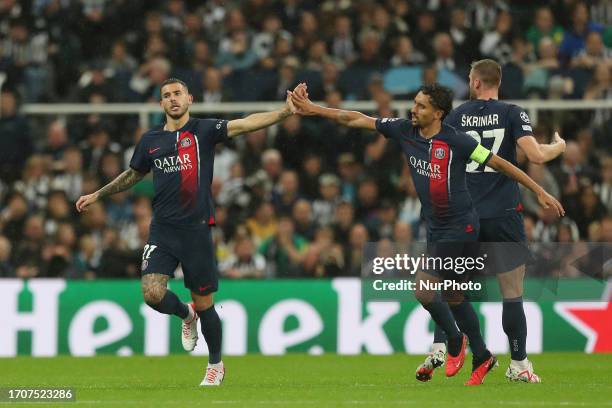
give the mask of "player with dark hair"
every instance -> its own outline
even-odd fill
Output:
[[[488,265],[492,265],[498,278],[503,298],[502,326],[509,340],[511,360],[506,376],[509,380],[536,383],[540,381],[527,357],[526,349],[527,325],[523,305],[523,282],[526,263],[530,257],[524,226],[518,183],[490,166],[473,161],[467,165],[467,185],[479,217],[480,229],[478,241],[503,244],[487,244]],[[539,144],[534,137],[529,117],[521,107],[497,100],[501,81],[501,66],[491,58],[473,62],[470,74],[470,100],[449,113],[444,122],[465,132],[495,154],[516,165],[516,144],[522,149],[531,162],[539,164],[547,162],[559,156],[565,149],[565,142],[556,132],[552,144]],[[436,327],[432,352],[417,369],[417,379],[424,381],[430,380],[434,370],[444,363],[446,349],[444,332],[440,327]]]
[[[452,107],[452,92],[447,88],[435,84],[422,87],[415,97],[410,119],[388,118],[377,119],[359,112],[327,108],[315,104],[310,101],[304,88],[300,88],[289,94],[299,114],[304,115],[318,115],[335,121],[345,126],[377,131],[399,143],[406,156],[418,195],[423,207],[423,213],[428,223],[428,243],[435,244],[445,243],[444,247],[453,247],[453,256],[473,255],[468,243],[477,241],[479,227],[478,218],[467,189],[466,180],[466,166],[472,160],[496,169],[520,182],[536,194],[541,205],[554,208],[560,216],[564,213],[561,204],[518,168],[488,150],[468,135],[442,122]],[[471,304],[462,298],[453,300],[452,304],[435,300],[436,292],[422,289],[420,282],[439,282],[441,275],[427,271],[418,271],[416,275],[416,287],[415,296],[448,337],[448,360],[446,366],[446,376],[456,375],[463,365],[467,345],[466,334],[469,339],[473,355],[473,371],[466,385],[477,385],[482,383],[486,374],[498,363],[487,349],[480,332],[479,321]]]
[[[136,147],[128,169],[112,181],[94,193],[80,197],[76,204],[78,212],[85,210],[89,205],[110,195],[127,189],[139,182],[152,169],[155,194],[153,201],[153,214],[148,241],[144,248],[142,264],[142,290],[145,302],[160,313],[175,315],[182,319],[182,344],[186,351],[193,351],[198,338],[197,320],[200,319],[202,333],[209,349],[209,363],[201,386],[221,385],[225,372],[221,356],[222,327],[220,319],[214,306],[213,294],[218,288],[218,274],[210,228],[214,223],[214,209],[211,186],[215,145],[226,141],[230,138],[278,123],[296,112],[288,96],[285,107],[275,111],[253,114],[238,120],[200,119],[190,117],[189,108],[194,101],[184,81],[173,78],[165,81],[161,87],[160,105],[165,112],[166,124],[148,131],[142,137]],[[184,284],[191,292],[192,303],[186,305],[166,286],[180,261],[184,275]]]

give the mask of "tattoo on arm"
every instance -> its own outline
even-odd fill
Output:
[[[286,118],[292,115],[291,111],[287,110],[281,110],[278,117],[278,121],[282,121]]]
[[[126,190],[134,185],[140,181],[144,176],[143,174],[131,168],[129,168],[118,176],[112,181],[103,187],[98,191],[100,199],[118,192]]]

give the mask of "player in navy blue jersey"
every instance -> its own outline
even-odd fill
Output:
[[[521,170],[488,150],[468,135],[441,122],[452,108],[452,91],[436,84],[421,88],[415,98],[410,120],[395,118],[376,119],[359,112],[327,108],[314,104],[309,100],[305,89],[301,88],[290,94],[299,114],[322,116],[349,127],[375,130],[399,143],[407,159],[412,177],[428,224],[428,242],[434,244],[446,244],[433,250],[440,255],[440,247],[454,257],[473,255],[469,243],[477,240],[479,228],[478,217],[474,209],[467,187],[465,169],[471,160],[487,165],[512,177],[536,193],[539,201],[544,207],[553,207],[561,216],[564,212],[559,202],[547,193]],[[463,365],[468,337],[474,357],[472,373],[466,385],[477,385],[482,383],[486,375],[496,364],[496,359],[487,349],[481,335],[478,319],[470,303],[461,299],[454,298],[450,306],[445,302],[435,300],[435,291],[425,289],[421,282],[438,282],[443,275],[419,270],[416,275],[416,285],[415,296],[448,337],[448,357],[446,367],[446,376],[456,375]]]
[[[523,282],[526,261],[530,258],[524,227],[518,183],[489,166],[473,161],[467,165],[467,185],[479,218],[480,227],[479,242],[502,243],[485,245],[489,263],[497,274],[503,298],[502,326],[508,337],[511,355],[511,362],[505,376],[510,380],[536,383],[540,381],[527,357],[526,349],[527,327],[523,304]],[[497,100],[501,78],[501,67],[496,61],[489,59],[473,62],[470,74],[470,101],[464,103],[449,113],[444,122],[468,134],[495,154],[516,165],[516,145],[520,147],[531,162],[541,164],[558,157],[565,149],[565,142],[556,132],[551,144],[539,144],[534,137],[529,117],[521,107]],[[432,352],[417,370],[417,378],[428,381],[436,367],[443,363],[446,348],[444,331],[436,327]]]
[[[186,84],[180,80],[172,78],[165,81],[161,87],[160,105],[165,113],[166,123],[162,126],[147,131],[136,146],[129,168],[114,180],[94,193],[80,197],[76,204],[78,212],[85,210],[89,205],[110,195],[130,188],[152,170],[155,193],[153,204],[153,214],[148,241],[144,248],[142,264],[142,290],[145,302],[154,309],[162,313],[175,315],[183,319],[182,332],[183,347],[188,351],[194,350],[198,337],[197,320],[200,320],[201,330],[209,350],[209,362],[205,376],[200,385],[221,385],[225,372],[221,356],[221,321],[214,306],[213,294],[218,289],[218,274],[210,228],[214,223],[214,210],[211,186],[215,145],[235,136],[275,124],[294,114],[295,110],[289,96],[284,107],[276,111],[253,114],[238,120],[198,119],[190,117],[189,108],[193,101]],[[180,262],[184,275],[184,283],[191,293],[192,303],[186,305],[171,291],[167,289],[168,281]]]

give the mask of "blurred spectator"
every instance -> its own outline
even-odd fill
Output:
[[[409,66],[418,65],[424,63],[426,60],[425,56],[419,51],[414,49],[411,39],[407,36],[401,36],[396,38],[394,44],[394,53],[392,56],[390,61],[392,66],[396,67],[401,66]]]
[[[263,152],[262,157],[262,168],[265,172],[268,179],[271,184],[276,184],[277,180],[278,181],[283,170],[283,159],[279,151],[275,149],[268,149]]]
[[[13,266],[11,262],[11,254],[12,248],[11,241],[4,236],[0,235],[0,278],[5,277],[10,277],[14,276],[14,270]]]
[[[455,52],[452,40],[449,34],[445,33],[438,33],[434,38],[433,44],[435,53],[435,65],[438,70],[445,69],[449,71],[461,72],[465,67],[459,64],[455,57]]]
[[[530,162],[528,165],[527,174],[550,194],[559,199],[560,197],[560,189],[553,175],[546,166]],[[532,191],[527,189],[520,185],[521,197],[521,202],[525,210],[533,214],[537,214],[541,209],[537,196]]]
[[[601,177],[600,175],[601,182],[595,185],[595,190],[600,200],[607,209],[608,214],[612,214],[612,157],[609,156],[602,160],[601,171]]]
[[[142,259],[139,252],[125,250],[124,243],[119,237],[119,232],[115,229],[111,228],[107,228],[103,231],[102,246],[104,249],[100,258],[100,263],[95,273],[97,278],[115,279],[120,278],[138,278]]]
[[[269,14],[263,19],[261,31],[254,35],[252,43],[252,48],[260,61],[271,57],[276,37],[281,36],[290,37],[289,33],[283,29],[282,22],[279,17],[273,14]],[[275,66],[274,62],[270,61],[266,63],[262,62],[262,65],[270,68]]]
[[[292,170],[284,170],[281,175],[278,184],[273,191],[272,198],[272,202],[275,208],[275,212],[280,215],[290,215],[292,210],[293,206],[300,197],[299,190],[299,179],[297,173]]]
[[[42,153],[51,157],[53,161],[53,167],[61,166],[61,162],[65,149],[69,147],[69,143],[67,130],[65,124],[58,120],[51,122],[47,128],[47,136],[46,145]]]
[[[5,183],[10,184],[20,177],[24,165],[27,159],[33,152],[28,121],[18,113],[18,98],[16,92],[5,87],[0,94],[0,133],[3,137],[0,137],[0,183]]]
[[[319,33],[318,31],[319,27],[317,19],[312,11],[303,11],[300,15],[300,23],[294,39],[294,49],[301,58],[305,59],[306,56],[311,45],[317,40]]]
[[[314,240],[309,246],[304,259],[304,268],[307,273],[314,277],[330,277],[341,276],[344,268],[344,258],[342,247],[334,242],[334,237],[332,229],[328,227],[323,227],[317,230]]]
[[[255,211],[253,217],[246,220],[246,225],[253,237],[255,244],[258,245],[262,242],[265,241],[276,234],[278,226],[275,216],[273,206],[269,203],[264,201],[259,204]]]
[[[386,67],[386,63],[381,54],[381,38],[378,32],[371,30],[364,30],[359,36],[359,40],[360,52],[358,56],[350,66],[365,69],[373,71],[381,71]]]
[[[335,219],[332,225],[334,231],[334,235],[338,243],[339,243],[344,247],[348,246],[350,230],[355,222],[355,213],[353,205],[349,202],[343,201],[336,206]]]
[[[304,277],[302,264],[308,247],[308,243],[305,239],[294,232],[294,224],[290,217],[282,216],[279,220],[277,233],[274,236],[264,241],[257,251],[266,258],[268,265],[269,275],[276,278],[299,277]]]
[[[612,243],[612,216],[608,215],[601,220],[601,236],[600,241],[605,242]]]
[[[461,59],[460,63],[465,66],[469,66],[473,61],[479,59],[479,54],[478,50],[482,34],[467,24],[466,13],[463,8],[456,7],[452,9],[451,14],[449,33],[451,36],[457,58]]]
[[[504,0],[477,0],[469,2],[466,12],[468,16],[468,21],[470,22],[470,26],[482,31],[492,29],[496,24],[497,18],[500,12],[509,10],[508,6]]]
[[[24,195],[30,206],[38,210],[45,209],[47,202],[47,195],[49,191],[50,178],[49,171],[50,164],[46,157],[41,155],[33,155],[27,160],[22,179],[14,183],[14,189]]]
[[[352,153],[342,153],[338,159],[338,173],[341,179],[341,198],[350,202],[355,202],[357,195],[357,180],[360,172],[359,167]]]
[[[60,224],[68,223],[72,221],[72,211],[71,213],[72,206],[68,201],[66,195],[63,191],[57,190],[55,191],[51,191],[48,196],[48,201],[45,221],[44,225],[45,235],[50,236],[55,235]]]
[[[42,251],[45,237],[44,230],[44,218],[39,215],[31,215],[25,222],[23,229],[23,238],[17,242],[13,255],[13,263],[16,267],[16,276],[22,278],[31,278],[39,276],[43,276],[43,266]]]
[[[223,76],[227,76],[233,72],[245,70],[253,66],[257,61],[257,56],[253,50],[251,49],[247,35],[244,31],[237,31],[232,35],[228,50],[220,52],[217,59],[216,64],[220,69]]]
[[[265,277],[266,269],[266,259],[260,254],[255,252],[255,247],[251,238],[246,236],[236,238],[234,244],[234,248],[233,252],[219,267],[222,276],[232,279],[259,278]]]
[[[610,63],[606,64],[601,64],[595,67],[592,78],[585,91],[584,96],[584,100],[591,100],[595,99],[604,100],[609,100],[612,96],[612,75],[611,73],[612,67]],[[612,116],[610,109],[604,109],[596,109],[592,122],[594,126],[603,126],[611,120]],[[607,60],[612,62],[612,59]]]
[[[434,59],[433,46],[433,41],[436,31],[436,20],[433,14],[429,11],[422,11],[417,17],[417,26],[415,32],[411,35],[414,46],[418,50],[424,55],[425,55],[428,61],[432,61]]]
[[[313,240],[315,235],[316,227],[315,219],[313,217],[312,207],[309,201],[303,199],[299,199],[294,204],[291,215],[294,222],[295,232],[299,235],[307,239],[309,242]]]
[[[78,250],[75,257],[74,264],[75,265],[73,278],[82,279],[94,279],[96,276],[96,272],[100,264],[102,252],[100,247],[91,235],[83,235],[79,240]]]
[[[112,47],[110,58],[107,61],[107,65],[108,69],[112,70],[115,75],[124,76],[131,76],[131,73],[137,69],[138,65],[137,60],[130,54],[125,42],[121,40],[116,40]]]
[[[105,101],[109,102],[113,101],[116,90],[112,83],[112,79],[110,77],[115,72],[107,70],[105,61],[101,60],[95,60],[90,63],[89,68],[81,76],[79,80],[80,92],[79,91],[80,97],[79,98],[81,102],[89,102],[93,94],[103,96]]]
[[[563,28],[555,24],[554,17],[549,6],[542,6],[537,9],[535,14],[534,23],[527,32],[527,38],[540,57],[543,57],[539,51],[541,43],[543,39],[548,39],[553,45],[558,46],[562,41],[564,33]]]
[[[601,33],[594,31],[587,33],[585,44],[585,48],[578,53],[571,61],[571,66],[578,68],[594,69],[601,65],[609,69],[612,68],[612,51],[605,46],[603,42]]]
[[[116,142],[112,141],[108,130],[103,126],[96,126],[89,131],[87,138],[87,140],[80,143],[83,159],[83,163],[87,163],[87,170],[92,173],[99,174],[101,170],[101,165],[102,159],[106,154],[111,153],[118,154],[122,147]]]
[[[506,63],[511,61],[512,49],[512,42],[515,35],[513,28],[513,22],[512,15],[507,11],[501,11],[497,16],[496,23],[494,29],[485,33],[480,44],[480,51],[483,55],[494,59],[503,66]]]
[[[0,49],[3,57],[11,61],[11,65],[8,75],[9,80],[11,83],[23,85],[23,94],[26,102],[39,102],[44,96],[48,97],[51,81],[50,69],[47,63],[48,57],[48,35],[44,32],[36,33],[32,33],[25,19],[18,18],[11,21],[9,35],[0,44]]]
[[[300,189],[303,197],[311,201],[317,199],[320,195],[320,180],[322,169],[322,161],[319,155],[311,153],[306,153],[303,158],[299,184],[300,184]]]
[[[304,154],[312,149],[313,142],[311,138],[307,133],[303,125],[304,119],[296,115],[294,115],[285,120],[281,125],[274,141],[274,146],[279,152],[283,159],[283,163],[288,167],[296,170],[300,169]]]
[[[345,15],[338,15],[334,22],[334,32],[330,44],[331,55],[337,60],[344,61],[349,65],[356,57],[356,49],[351,21],[349,17]]]
[[[394,226],[392,239],[396,246],[397,253],[402,254],[412,254],[412,238],[413,234],[411,225],[405,222],[401,221],[397,221]]]
[[[579,192],[579,210],[575,211],[573,217],[578,227],[581,237],[585,239],[588,237],[588,227],[592,222],[601,220],[606,214],[606,207],[601,202],[592,185],[589,184],[582,186]]]
[[[319,179],[319,190],[321,198],[314,201],[313,206],[313,215],[318,225],[325,226],[331,225],[334,219],[336,213],[336,209],[340,201],[340,180],[335,174],[323,174]]]
[[[4,235],[13,243],[18,242],[21,238],[24,224],[28,214],[28,204],[23,194],[16,192],[12,192],[7,198],[5,203],[3,203],[2,211],[0,213],[0,227]]]
[[[573,5],[569,15],[572,17],[572,25],[570,29],[564,32],[564,36],[559,49],[560,59],[564,65],[570,62],[572,58],[578,55],[581,51],[585,49],[585,43],[588,34],[593,31],[601,33],[604,30],[602,26],[589,20],[589,12],[586,3],[579,1]]]
[[[71,146],[66,148],[63,155],[63,159],[61,163],[63,167],[55,169],[59,172],[53,178],[51,182],[51,188],[55,190],[60,190],[64,191],[71,202],[75,202],[81,196],[82,192],[83,175],[82,170],[82,157],[81,150],[74,146]]]
[[[363,224],[357,223],[352,226],[349,233],[348,246],[345,248],[344,255],[346,266],[343,272],[346,276],[361,276],[361,266],[365,244],[369,241],[369,237],[367,229]]]
[[[581,179],[588,179],[594,177],[594,171],[585,160],[577,143],[573,141],[568,141],[565,152],[562,158],[561,166],[552,171],[561,189],[562,202],[566,203],[566,210],[571,212],[573,208],[578,212],[576,200],[579,192]]]
[[[267,129],[263,128],[246,134],[244,138],[242,138],[243,144],[240,150],[240,161],[244,168],[245,174],[252,174],[262,167],[263,156],[268,147],[267,136]]]
[[[221,71],[218,68],[210,67],[204,71],[203,80],[204,89],[202,98],[202,102],[207,103],[217,103],[231,100],[231,94],[229,94],[228,88],[223,86]]]

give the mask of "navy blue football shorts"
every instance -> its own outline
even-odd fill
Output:
[[[200,295],[206,295],[218,291],[218,270],[212,237],[211,228],[208,224],[202,224],[190,226],[183,226],[171,225],[152,221],[150,228],[149,238],[143,252],[142,274],[154,273],[167,275],[173,277],[175,269],[181,264],[184,276],[184,285],[194,293]]]
[[[529,248],[526,237],[524,226],[524,220],[521,212],[512,211],[503,217],[480,219],[480,231],[478,239],[481,243],[481,251],[487,254],[487,274],[493,274],[502,273],[510,271],[520,266],[532,262],[533,256]]]
[[[429,229],[427,235],[427,268],[423,269],[423,272],[442,279],[448,279],[460,282],[469,280],[473,266],[472,261],[465,261],[471,259],[475,260],[479,255],[479,244],[478,240],[479,228],[477,220],[472,223],[464,225],[460,225],[455,228],[441,229]]]

